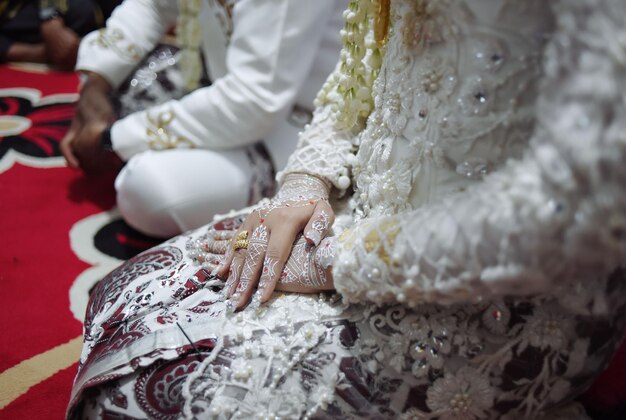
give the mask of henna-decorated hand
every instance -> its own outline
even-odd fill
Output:
[[[258,286],[259,291],[255,296],[256,304],[264,303],[269,299],[275,289],[289,291],[309,293],[333,288],[328,271],[328,264],[324,267],[320,261],[316,262],[316,253],[320,244],[334,221],[334,213],[328,201],[330,187],[325,181],[309,175],[291,174],[286,179],[278,194],[265,206],[250,214],[235,235],[225,257],[224,263],[217,272],[218,276],[227,280],[224,292],[225,298],[229,298],[233,309],[240,309],[246,306]]]
[[[314,293],[324,290],[330,290],[334,289],[332,277],[332,264],[335,253],[335,237],[325,237],[318,246],[312,245],[303,235],[299,235],[295,242],[274,290],[303,293]],[[260,294],[274,275],[269,265],[263,268],[258,288]]]

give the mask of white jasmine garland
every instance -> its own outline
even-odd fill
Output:
[[[318,107],[331,104],[334,119],[341,128],[350,129],[367,118],[373,108],[372,85],[378,74],[381,65],[383,52],[373,40],[372,31],[372,21],[377,0],[368,0],[364,1],[352,0],[343,15],[345,23],[340,33],[344,46],[340,54],[339,72],[333,73],[328,79],[318,94],[314,104]]]

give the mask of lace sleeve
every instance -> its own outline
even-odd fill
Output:
[[[521,160],[509,163],[503,170],[489,177],[481,184],[441,203],[411,212],[362,222],[346,232],[339,239],[334,268],[335,287],[348,301],[403,302],[412,305],[427,301],[442,303],[477,301],[491,296],[540,293],[575,280],[593,281],[607,274],[626,258],[626,82],[626,3],[621,0],[578,0],[556,2],[558,29],[547,50],[542,89],[537,108],[537,127],[529,150]]]
[[[353,136],[350,131],[337,128],[329,105],[316,109],[312,123],[308,125],[300,136],[296,151],[290,156],[286,168],[276,176],[281,185],[288,173],[303,173],[323,178],[332,183],[334,187],[343,192],[350,186],[349,169],[355,159],[351,140]]]

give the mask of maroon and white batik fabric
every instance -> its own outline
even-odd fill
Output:
[[[280,418],[411,418],[464,419],[554,415],[553,408],[567,402],[584,389],[609,359],[620,340],[614,331],[623,330],[624,319],[575,314],[550,296],[504,299],[481,304],[441,306],[431,304],[411,309],[400,306],[343,305],[338,295],[305,295],[277,293],[267,306],[228,315],[220,291],[224,284],[198,265],[193,243],[237,229],[244,217],[237,216],[179,236],[128,261],[101,281],[93,291],[85,320],[85,341],[68,413],[69,418],[233,418],[274,415]],[[619,272],[606,285],[619,296],[623,273]]]

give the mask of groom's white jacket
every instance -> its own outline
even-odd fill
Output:
[[[301,128],[290,123],[291,108],[296,104],[311,110],[314,97],[337,61],[340,45],[341,12],[345,6],[345,1],[325,0],[203,0],[199,16],[202,40],[201,48],[212,85],[195,90],[184,97],[128,116],[114,123],[111,130],[114,150],[125,160],[150,148],[149,130],[167,129],[170,138],[181,138],[197,147],[219,150],[243,147],[263,138],[278,169],[282,168],[296,145],[296,134]],[[143,57],[152,50],[169,28],[175,25],[178,14],[178,2],[174,0],[125,0],[107,21],[105,29],[88,34],[81,43],[76,69],[96,72],[109,81],[115,89],[129,76]],[[165,127],[154,126],[165,115],[174,117]]]

